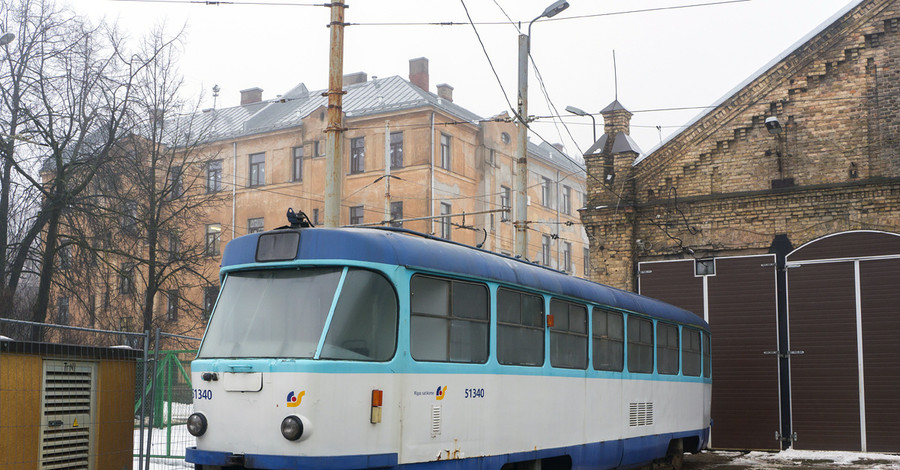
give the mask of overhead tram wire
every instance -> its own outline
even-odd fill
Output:
[[[552,18],[548,18],[542,21],[563,21],[623,15],[627,14],[646,13],[663,11],[704,7],[750,2],[755,0],[723,0],[721,1],[652,8],[602,13],[569,16]],[[436,21],[434,22],[370,22],[348,23],[353,26],[464,26],[469,25],[490,26],[507,25],[507,21],[464,22],[452,21]]]

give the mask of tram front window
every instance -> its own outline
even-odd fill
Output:
[[[222,288],[222,292],[211,318],[198,358],[242,358],[265,357],[310,358],[379,361],[389,360],[393,355],[396,343],[397,307],[396,295],[390,283],[380,274],[362,269],[330,267],[302,269],[238,272],[229,274]],[[324,330],[330,322],[330,333]]]

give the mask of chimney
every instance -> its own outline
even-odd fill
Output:
[[[357,73],[347,74],[343,75],[343,86],[348,86],[360,83],[365,83],[367,80],[367,74],[364,72],[355,72]]]
[[[428,59],[424,57],[409,60],[409,81],[423,90],[428,92],[429,86],[429,82]]]
[[[239,91],[241,94],[241,106],[260,102],[262,99],[262,95],[263,89],[256,87]]]
[[[454,98],[452,97],[454,88],[448,84],[440,84],[436,86],[437,88],[437,93],[440,98],[452,102]]]
[[[564,145],[561,143],[553,143],[552,146],[553,147],[558,151],[561,153],[564,153]]]

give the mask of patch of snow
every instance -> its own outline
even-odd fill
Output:
[[[835,451],[820,451],[798,450],[792,448],[781,452],[750,452],[734,459],[731,463],[735,465],[746,465],[751,466],[796,465],[805,462],[813,462],[837,466],[864,465],[868,468],[875,469],[900,469],[900,455]],[[717,453],[723,455],[729,453]]]

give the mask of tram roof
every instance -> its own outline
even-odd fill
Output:
[[[580,299],[594,303],[641,313],[686,324],[709,328],[704,320],[691,312],[654,299],[568,275],[555,270],[503,255],[452,242],[408,235],[409,231],[366,228],[300,228],[300,243],[296,260],[349,260],[396,265],[516,285]],[[260,236],[273,231],[250,234],[234,239],[226,247],[222,261],[222,270],[256,263],[257,242]]]

